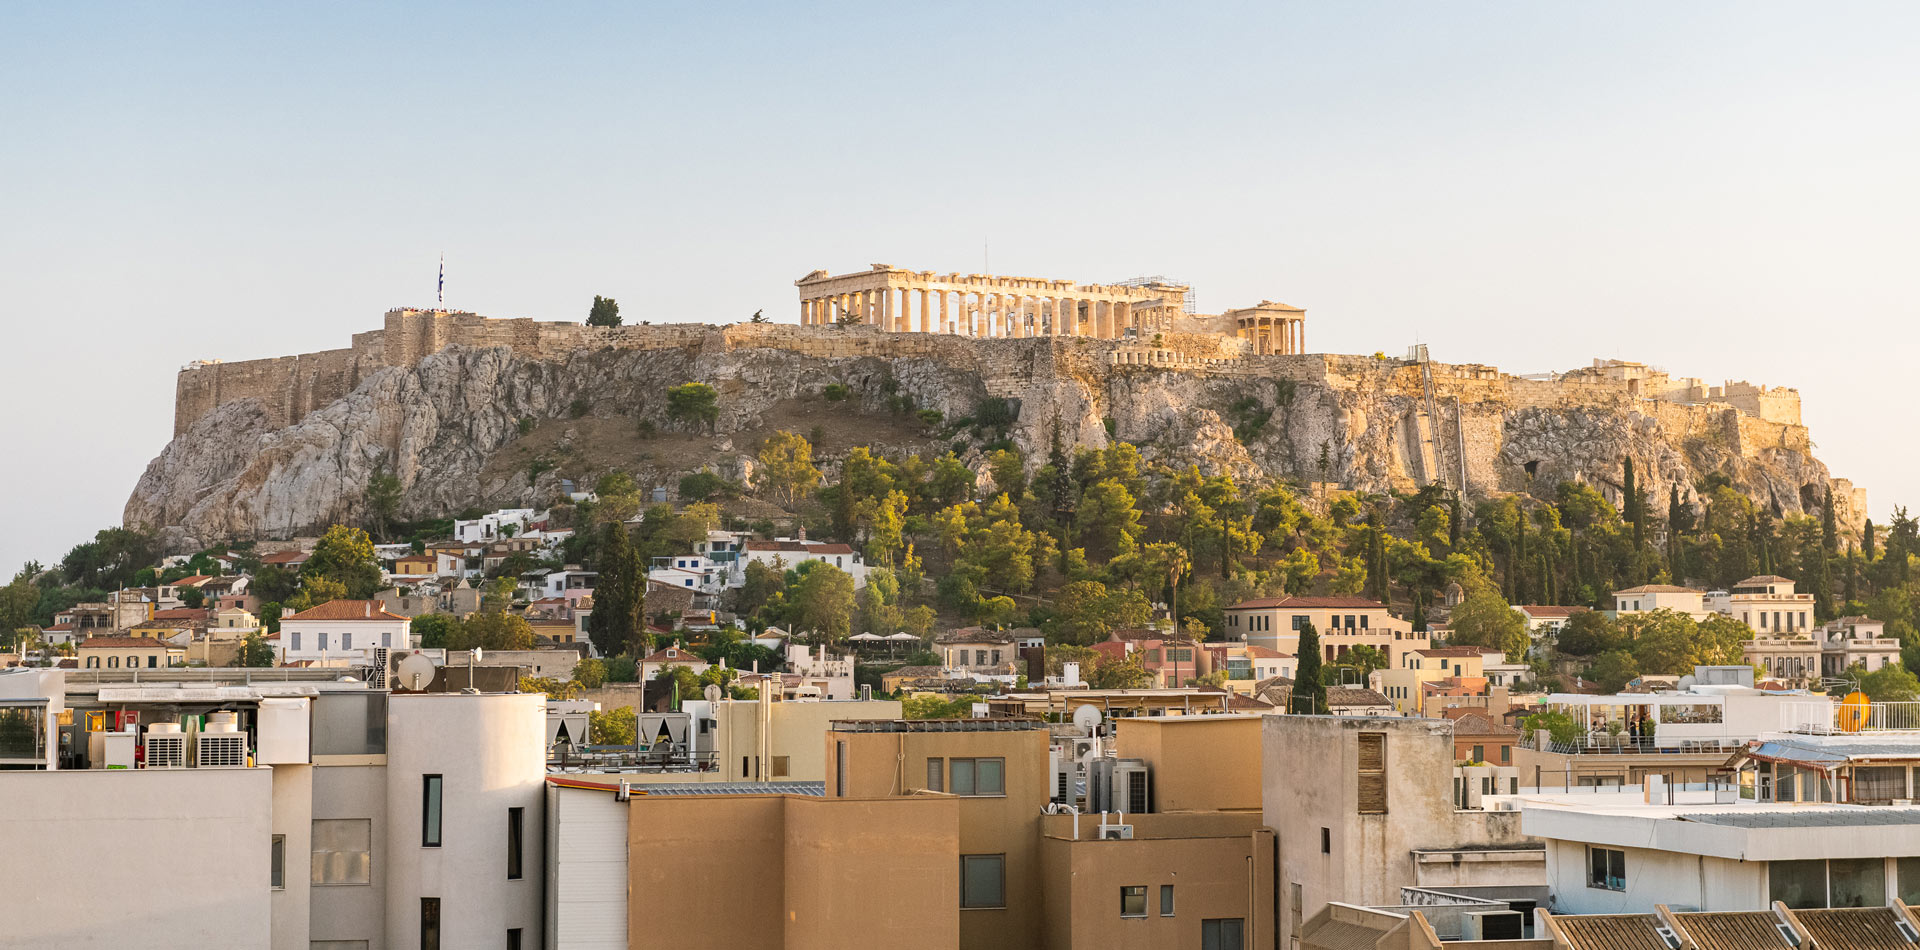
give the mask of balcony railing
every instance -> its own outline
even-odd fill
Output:
[[[1782,710],[1781,731],[1806,734],[1837,735],[1868,733],[1920,731],[1920,702],[1886,702],[1846,703],[1821,700],[1817,701],[1787,703]]]
[[[1543,745],[1537,744],[1532,736],[1523,736],[1520,743],[1523,747],[1563,754],[1686,754],[1724,751],[1730,753],[1738,749],[1744,743],[1714,739],[1670,739],[1661,744],[1654,736],[1622,734],[1592,733],[1571,742],[1548,741]]]

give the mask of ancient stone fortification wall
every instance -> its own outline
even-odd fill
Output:
[[[1058,370],[1084,376],[1146,368],[1288,380],[1350,392],[1375,392],[1425,402],[1426,383],[1421,363],[1329,354],[1249,355],[1246,340],[1212,334],[1167,333],[1158,342],[1075,337],[980,340],[947,334],[887,333],[872,327],[809,327],[781,324],[663,324],[600,328],[519,318],[487,318],[474,313],[389,310],[383,328],[353,335],[351,348],[256,361],[194,363],[182,370],[177,382],[175,436],[220,404],[257,398],[275,425],[285,426],[353,390],[365,376],[384,366],[412,366],[449,345],[508,348],[519,358],[560,362],[576,351],[605,348],[649,350],[771,348],[815,358],[921,358],[969,369],[990,380],[1032,374],[1042,359]],[[1513,377],[1486,365],[1430,363],[1435,409],[1442,416],[1453,403],[1503,409],[1635,408],[1690,419],[1688,426],[1744,452],[1771,446],[1805,451],[1809,440],[1799,421],[1797,392],[1751,386],[1719,403],[1689,405],[1642,397],[1628,381],[1591,374],[1544,380]]]

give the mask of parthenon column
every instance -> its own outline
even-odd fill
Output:
[[[947,291],[943,290],[937,292],[939,303],[939,332],[951,332],[953,328],[949,323],[949,310],[948,299],[949,295]]]
[[[901,287],[899,294],[899,308],[896,322],[898,332],[910,332],[914,329],[912,323],[913,315],[913,309],[912,305],[914,292],[911,288]]]
[[[986,299],[987,320],[989,328],[987,336],[992,337],[1004,337],[1006,333],[1006,323],[1003,302],[1003,295],[999,293],[984,295]]]
[[[1116,336],[1126,336],[1126,330],[1133,327],[1132,304],[1128,301],[1117,301],[1115,305],[1117,313],[1117,325]]]
[[[920,288],[918,292],[919,298],[919,331],[923,333],[930,332],[930,321],[929,300],[930,290],[926,288]]]

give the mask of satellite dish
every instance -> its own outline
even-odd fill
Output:
[[[404,688],[414,691],[422,690],[433,682],[437,674],[437,667],[425,653],[411,653],[400,661],[396,673],[397,680]]]
[[[480,662],[483,658],[484,649],[476,647],[472,651],[472,661],[476,663]]]
[[[1082,705],[1076,709],[1072,717],[1074,725],[1085,735],[1090,736],[1095,735],[1102,721],[1102,714],[1098,707],[1090,705]]]
[[[1679,678],[1676,684],[1677,689],[1684,691],[1689,689],[1695,685],[1696,681],[1694,675],[1686,675]]]
[[[716,684],[707,684],[703,690],[703,695],[706,701],[711,702],[718,702],[722,696],[722,691],[720,686]]]

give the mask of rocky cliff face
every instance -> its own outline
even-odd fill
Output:
[[[1086,340],[991,340],[887,353],[884,340],[837,355],[770,345],[736,345],[717,328],[699,343],[653,349],[588,348],[557,358],[517,356],[511,348],[451,346],[409,365],[378,368],[346,395],[281,428],[255,397],[226,402],[198,417],[150,464],[124,509],[126,524],[160,529],[175,550],[235,539],[293,536],[360,513],[367,481],[383,467],[400,477],[405,517],[438,517],[473,506],[544,504],[568,476],[585,483],[612,467],[634,472],[644,486],[676,484],[679,475],[709,467],[731,478],[748,477],[760,439],[779,427],[821,436],[826,462],[852,444],[875,444],[880,451],[945,452],[951,438],[897,411],[897,396],[951,419],[967,416],[989,395],[1019,400],[1012,438],[1033,460],[1043,459],[1056,429],[1066,446],[1102,446],[1112,437],[1137,444],[1149,461],[1231,474],[1247,484],[1283,479],[1377,492],[1437,481],[1476,497],[1500,491],[1550,491],[1563,479],[1584,479],[1617,498],[1621,459],[1634,457],[1655,508],[1664,508],[1670,483],[1689,498],[1697,476],[1724,471],[1741,491],[1788,514],[1805,511],[1833,487],[1842,524],[1858,525],[1865,498],[1812,457],[1804,428],[1761,421],[1726,407],[1678,405],[1611,391],[1544,389],[1530,381],[1436,373],[1430,395],[1417,364],[1334,357],[1273,357],[1174,367],[1118,362],[1153,351]],[[720,417],[710,430],[692,431],[667,419],[665,389],[693,379],[718,388]],[[829,404],[819,394],[833,382],[850,387],[850,401]],[[983,466],[978,448],[967,449],[966,460]]]

